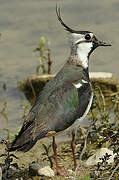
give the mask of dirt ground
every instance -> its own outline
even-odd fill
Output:
[[[45,139],[37,142],[37,144],[29,151],[25,153],[21,152],[15,152],[11,153],[18,157],[18,159],[14,158],[12,163],[17,163],[18,167],[24,171],[24,173],[26,172],[25,169],[27,169],[28,171],[29,165],[33,162],[44,162],[48,164],[49,165],[51,165],[46,154],[45,148],[43,146],[44,143],[48,149],[49,145],[50,147],[48,151],[49,151],[49,158],[50,156],[53,163],[53,169],[56,175],[54,157],[51,145],[51,139]],[[66,142],[61,142],[61,138],[58,142],[57,146],[57,150],[59,166],[61,169],[65,174],[65,176],[63,177],[59,176],[55,176],[49,179],[52,179],[50,180],[72,179],[74,175],[73,161],[71,148],[70,145],[70,139],[67,139],[66,137]],[[42,179],[43,180],[48,179],[48,177],[44,177],[36,176],[31,178],[26,175],[24,176],[27,176],[22,179],[26,179],[31,180],[31,179],[35,180],[39,179],[38,180]],[[83,169],[79,170],[78,172],[79,175],[79,171],[80,171],[80,177],[85,175],[88,174],[88,170],[86,169]],[[5,145],[1,144],[0,147],[0,154],[4,154],[5,152]],[[0,163],[4,163],[5,161],[5,157],[1,157],[0,159]],[[15,179],[14,177],[10,180],[14,179],[13,180]]]

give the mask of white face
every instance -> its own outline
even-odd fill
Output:
[[[72,33],[72,43],[75,47],[77,44],[77,50],[76,54],[77,58],[81,63],[84,68],[87,68],[88,66],[88,56],[93,46],[93,43],[90,41],[86,41],[85,36],[87,35],[81,34]],[[92,34],[94,33],[87,33],[90,35],[91,39],[92,39],[94,35]]]
[[[79,41],[80,43],[87,40],[85,38],[86,34],[79,34],[73,33],[71,34],[72,36],[72,40],[74,44],[77,44]],[[92,39],[94,35],[93,34],[93,33],[86,33],[89,34]]]

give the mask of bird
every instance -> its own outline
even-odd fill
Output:
[[[61,12],[60,7],[56,6],[56,12],[57,18],[66,31],[68,31],[71,38],[70,43],[70,54],[65,64],[61,69],[56,75],[56,76],[47,83],[42,91],[38,96],[34,104],[31,108],[22,126],[20,131],[13,141],[8,145],[7,149],[9,152],[14,151],[20,151],[27,152],[35,145],[37,141],[43,138],[52,136],[53,138],[52,146],[53,148],[57,175],[60,175],[60,172],[58,164],[57,153],[57,147],[55,137],[59,133],[71,128],[72,132],[72,139],[71,144],[73,156],[74,164],[74,169],[77,166],[75,154],[75,128],[79,126],[81,121],[83,121],[87,114],[92,104],[93,96],[92,88],[89,76],[89,58],[91,54],[97,47],[102,46],[106,47],[107,46],[111,46],[111,44],[101,41],[97,39],[93,32],[87,31],[74,30],[65,24],[61,16]]]

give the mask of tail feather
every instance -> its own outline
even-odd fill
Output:
[[[17,151],[15,150],[20,151],[27,152],[28,151],[35,145],[37,141],[29,140],[29,141],[23,144],[19,145],[14,144],[14,142],[7,145],[7,151],[12,152],[13,151]]]
[[[9,152],[17,150],[17,151],[21,151],[26,152],[28,151],[36,144],[37,140],[42,138],[45,137],[45,136],[47,133],[48,132],[42,129],[36,129],[36,126],[35,128],[34,123],[31,124],[30,122],[29,126],[27,125],[25,129],[24,127],[24,125],[21,129],[19,133],[16,137],[14,141],[11,143],[7,145],[7,149]]]

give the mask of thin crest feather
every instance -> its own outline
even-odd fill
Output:
[[[76,33],[76,31],[67,26],[63,21],[61,17],[61,12],[60,14],[61,10],[60,12],[60,7],[58,8],[56,4],[56,11],[57,17],[59,21],[65,28],[65,30],[66,30],[72,33]]]
[[[58,8],[56,3],[56,11],[57,17],[59,21],[61,24],[62,25],[64,26],[65,30],[66,30],[71,33],[83,34],[90,33],[89,31],[79,31],[71,29],[71,28],[64,23],[61,17],[61,12],[60,14],[61,10],[60,12],[60,7]]]

